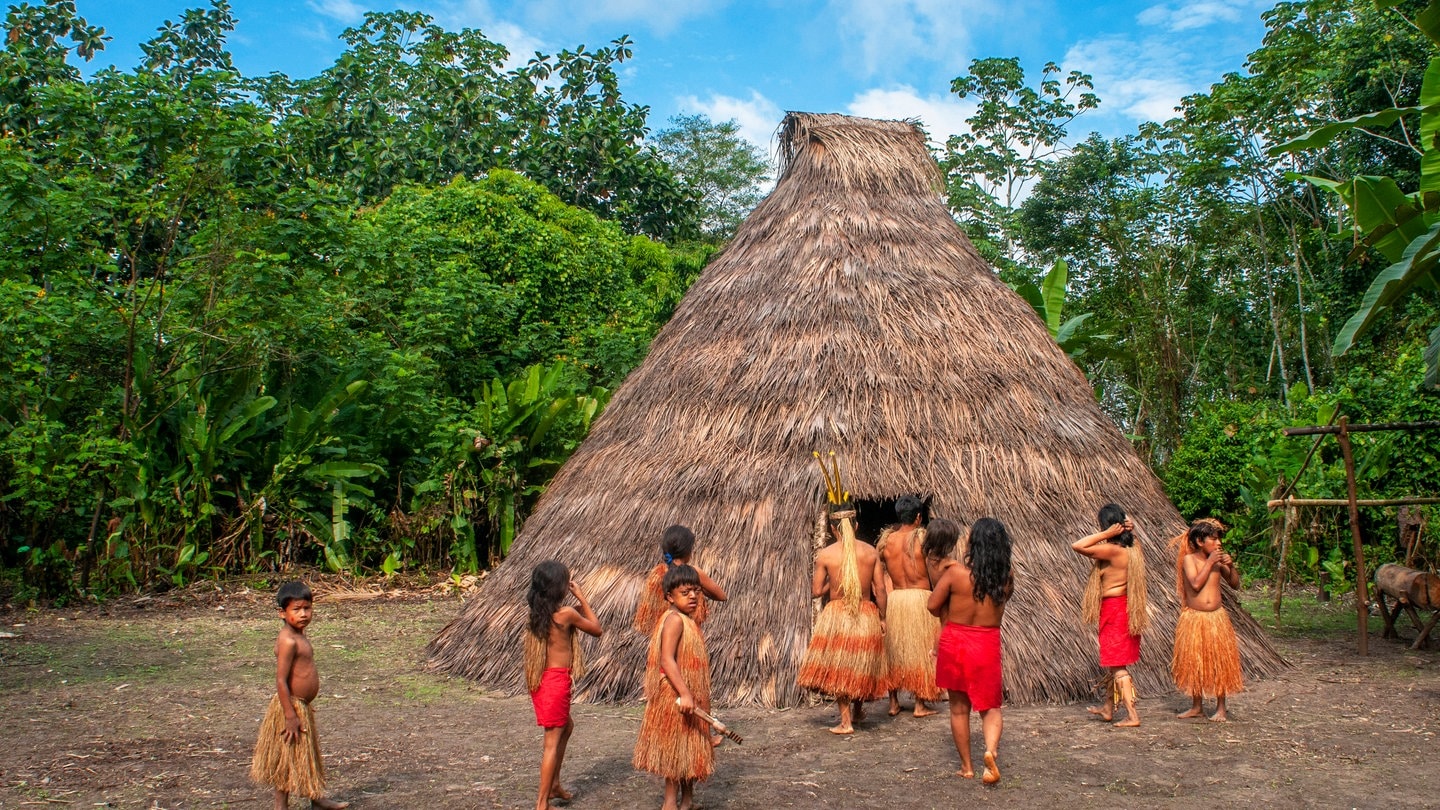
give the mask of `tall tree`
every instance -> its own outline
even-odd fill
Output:
[[[737,121],[713,122],[705,115],[680,115],[670,119],[670,126],[656,134],[653,140],[657,149],[685,188],[700,204],[700,228],[707,238],[721,242],[728,240],[743,219],[760,200],[769,179],[767,158],[759,148],[741,137]]]
[[[940,161],[947,178],[949,204],[981,252],[993,262],[1010,265],[1019,260],[1013,217],[1016,206],[1045,163],[1063,152],[1067,128],[1079,115],[1100,105],[1090,76],[1075,70],[1060,78],[1061,70],[1054,62],[1045,64],[1038,87],[1028,87],[1018,58],[990,58],[973,60],[968,73],[953,80],[950,90],[962,99],[974,97],[978,105],[975,114],[968,118],[969,131],[949,137]]]

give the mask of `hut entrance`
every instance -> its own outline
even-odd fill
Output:
[[[884,498],[880,499],[853,499],[857,509],[856,524],[856,534],[858,539],[875,545],[884,529],[896,523],[895,505],[897,498]],[[922,504],[921,520],[923,525],[929,523],[932,494],[919,494]]]

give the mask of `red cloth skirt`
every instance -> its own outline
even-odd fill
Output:
[[[571,673],[568,667],[551,667],[544,670],[539,688],[530,693],[538,725],[547,729],[563,727],[570,721],[571,687]]]
[[[1124,595],[1104,598],[1101,603],[1099,626],[1099,662],[1102,667],[1124,667],[1136,663],[1140,656],[1140,637],[1129,634],[1128,598]]]
[[[947,622],[940,634],[937,659],[936,683],[939,688],[967,695],[974,709],[981,712],[1001,706],[1003,702],[1001,636],[1000,627],[980,627]]]

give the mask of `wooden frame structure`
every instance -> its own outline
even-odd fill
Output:
[[[1358,510],[1359,506],[1392,506],[1433,504],[1440,503],[1440,498],[1420,497],[1359,500],[1357,496],[1353,452],[1349,436],[1352,432],[1411,431],[1431,429],[1440,429],[1440,421],[1348,425],[1348,416],[1338,418],[1338,424],[1290,428],[1281,431],[1284,436],[1314,435],[1316,439],[1296,478],[1302,473],[1326,435],[1335,435],[1340,445],[1345,466],[1347,489],[1347,499],[1297,499],[1289,496],[1289,486],[1281,497],[1266,502],[1268,508],[1303,506],[1348,506],[1356,570],[1356,596],[1358,651],[1361,656],[1368,656],[1368,587]],[[1277,592],[1276,610],[1278,615],[1280,600],[1279,591],[1283,589],[1283,580]],[[1282,564],[1285,551],[1282,547]]]

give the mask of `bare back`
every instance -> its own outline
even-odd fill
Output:
[[[1129,562],[1129,552],[1127,548],[1118,545],[1106,543],[1100,550],[1105,551],[1105,556],[1098,555],[1094,558],[1100,573],[1102,598],[1126,595],[1128,586]]]
[[[1012,585],[1007,581],[1004,599],[997,601],[993,599],[977,600],[974,594],[974,582],[971,570],[961,562],[956,562],[945,569],[934,589],[927,605],[931,611],[947,622],[980,627],[999,627],[1003,618],[1005,602],[1011,591]]]
[[[837,541],[816,553],[812,597],[824,596],[833,602],[842,599],[840,573],[843,551],[841,541]],[[855,543],[856,560],[862,601],[870,601],[873,597],[876,577],[880,575],[879,556],[873,545],[857,539]]]
[[[906,525],[897,529],[886,538],[881,558],[885,573],[889,577],[891,588],[896,590],[911,589],[930,589],[930,580],[924,556],[921,548],[919,527],[915,525]]]

